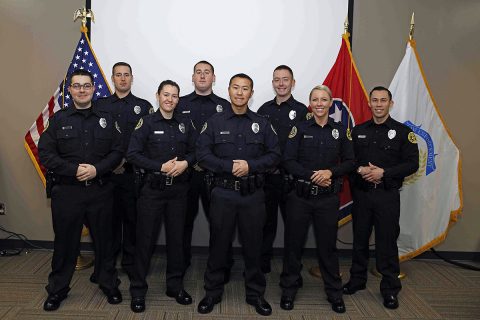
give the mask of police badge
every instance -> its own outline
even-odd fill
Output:
[[[388,131],[388,137],[389,139],[393,139],[396,135],[396,131],[393,129],[392,129]]]
[[[180,123],[178,127],[181,133],[185,133],[185,127],[184,123]]]
[[[217,113],[218,112],[222,112],[223,110],[223,106],[221,105],[217,105],[216,108]]]
[[[295,110],[291,110],[289,113],[289,117],[291,121],[292,120],[296,118],[296,112]]]
[[[254,122],[251,127],[253,132],[256,134],[257,132],[258,134],[260,127],[259,129],[259,124],[255,122]]]
[[[133,108],[135,114],[136,114],[138,115],[141,111],[141,107],[137,105]]]
[[[106,119],[104,118],[100,118],[99,121],[99,123],[102,128],[106,128],[107,124]]]
[[[332,131],[332,135],[334,139],[338,139],[339,137],[339,133],[338,129],[333,129]]]

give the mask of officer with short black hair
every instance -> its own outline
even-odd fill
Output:
[[[124,271],[130,276],[134,264],[135,244],[136,214],[136,199],[134,187],[134,175],[131,163],[127,162],[124,154],[124,158],[121,163],[114,171],[111,179],[114,186],[113,248],[115,256],[115,262],[118,255],[122,252],[121,265]],[[115,117],[123,136],[123,145],[126,153],[131,135],[140,118],[154,111],[153,107],[148,101],[135,96],[131,91],[133,80],[133,75],[131,66],[125,62],[118,62],[113,65],[111,79],[114,85],[115,91],[111,96],[99,99],[98,102],[99,107],[113,114]],[[96,281],[95,270],[90,279],[93,283]]]
[[[329,110],[333,102],[331,91],[327,86],[322,85],[312,88],[309,99],[313,117],[292,128],[285,149],[283,166],[294,176],[294,190],[288,195],[287,204],[287,212],[283,271],[281,275],[280,283],[282,294],[280,305],[283,310],[293,310],[295,296],[302,283],[301,272],[302,265],[301,261],[302,251],[309,226],[312,220],[315,234],[317,256],[327,298],[331,304],[332,310],[338,313],[345,313],[345,305],[342,296],[342,283],[339,271],[338,255],[336,246],[340,200],[338,194],[340,190],[343,176],[353,170],[354,164],[354,156],[351,137],[341,123],[336,123],[329,115]]]
[[[95,89],[93,77],[87,70],[75,70],[70,77],[70,85],[68,89],[73,101],[70,106],[55,113],[49,120],[49,125],[41,136],[38,146],[40,161],[50,172],[48,185],[50,189],[53,227],[55,236],[51,271],[46,288],[48,295],[43,307],[46,312],[58,309],[62,300],[66,299],[79,254],[81,234],[84,222],[88,224],[95,252],[95,266],[99,286],[106,295],[110,304],[118,304],[123,300],[118,287],[120,282],[117,277],[112,249],[112,231],[113,185],[109,180],[111,172],[120,163],[123,152],[121,136],[115,119],[110,113],[102,111],[92,100]]]
[[[205,277],[205,296],[198,305],[198,313],[210,313],[216,304],[220,302],[224,290],[225,276],[224,268],[227,268],[232,237],[238,225],[244,255],[246,296],[247,303],[253,305],[260,315],[271,315],[272,308],[264,298],[266,282],[260,267],[262,232],[266,217],[265,208],[265,197],[263,189],[265,171],[277,165],[280,157],[277,135],[267,119],[249,110],[248,103],[253,93],[253,80],[245,74],[237,74],[230,79],[228,90],[232,104],[221,113],[212,116],[204,125],[197,143],[196,153],[200,165],[214,174],[212,182],[210,217],[210,248]]]
[[[157,97],[159,105],[158,111],[141,119],[138,123],[132,135],[127,154],[127,160],[145,173],[143,184],[139,189],[135,258],[135,268],[131,278],[130,291],[132,297],[131,308],[133,312],[143,312],[145,308],[145,296],[148,290],[147,277],[151,259],[161,227],[162,217],[165,222],[167,257],[166,280],[166,295],[175,298],[178,304],[186,305],[192,303],[192,297],[184,290],[183,283],[184,270],[183,251],[183,237],[186,209],[185,198],[187,194],[189,179],[189,169],[195,162],[195,132],[190,120],[173,113],[179,99],[179,85],[171,80],[165,80],[158,86]]]
[[[399,190],[402,186],[404,178],[416,172],[419,166],[419,152],[416,137],[410,128],[390,117],[389,112],[393,105],[392,94],[387,88],[379,86],[372,89],[369,103],[372,113],[372,119],[355,127],[352,134],[356,160],[356,174],[352,174],[353,222],[353,250],[352,263],[349,282],[344,285],[343,292],[349,295],[366,288],[368,262],[369,258],[369,241],[373,226],[375,230],[375,245],[376,269],[383,276],[380,285],[380,291],[384,299],[383,303],[386,308],[395,309],[399,306],[397,296],[401,289],[401,283],[398,277],[400,271],[398,253],[397,241],[400,231],[399,219],[400,215],[400,194]]]

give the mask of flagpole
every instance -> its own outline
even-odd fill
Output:
[[[87,23],[90,22],[86,19],[90,19],[91,22],[94,22],[94,15],[91,9],[87,9],[83,7],[84,8],[78,9],[74,12],[73,21],[75,22],[79,19],[81,19],[81,23],[80,32],[85,34],[88,32]],[[94,265],[94,259],[91,255],[87,256],[82,256],[81,251],[77,258],[76,267],[75,265],[75,270],[81,270],[89,268]],[[84,225],[82,232],[81,238],[89,235],[88,229]],[[64,80],[66,82],[66,76]]]

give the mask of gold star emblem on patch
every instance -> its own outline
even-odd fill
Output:
[[[294,138],[295,137],[297,133],[297,129],[296,126],[293,126],[291,130],[291,132],[290,132],[288,137],[290,138]]]
[[[416,135],[412,132],[411,131],[408,135],[408,140],[413,144],[417,144],[417,142]]]
[[[143,123],[143,118],[140,118],[140,119],[137,124],[135,128],[135,130],[137,130],[142,127]]]

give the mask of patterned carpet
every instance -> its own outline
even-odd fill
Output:
[[[196,312],[196,304],[203,296],[203,273],[206,263],[206,255],[195,256],[193,263],[185,279],[185,288],[194,297],[194,304],[187,306],[178,305],[172,298],[166,297],[164,280],[165,260],[164,255],[157,254],[152,261],[146,312],[141,314],[135,314],[129,309],[128,280],[124,273],[120,273],[122,283],[120,288],[124,296],[124,302],[116,306],[109,305],[101,291],[88,281],[92,268],[76,272],[71,285],[72,289],[58,311],[47,313],[42,308],[46,293],[44,289],[50,268],[51,251],[31,251],[18,256],[0,258],[0,319],[86,319],[90,320],[105,319],[125,320],[130,319],[163,319],[167,320],[200,319],[266,319],[255,314],[255,309],[244,302],[244,290],[242,274],[242,263],[240,257],[236,257],[231,281],[226,287],[222,302],[209,315],[201,315]],[[405,262],[400,266],[407,276],[403,281],[403,289],[399,296],[400,307],[396,310],[389,310],[383,307],[379,289],[379,279],[371,275],[366,289],[352,296],[344,296],[347,312],[341,315],[332,312],[324,294],[322,282],[308,274],[308,268],[316,263],[312,258],[304,258],[304,287],[298,292],[294,311],[285,311],[279,308],[280,290],[278,285],[281,268],[281,258],[276,258],[273,263],[271,272],[267,277],[267,288],[266,299],[272,304],[273,314],[268,319],[291,320],[354,319],[480,319],[480,273],[455,267],[438,260],[417,260]],[[345,281],[348,276],[349,260],[341,259],[341,268]]]

